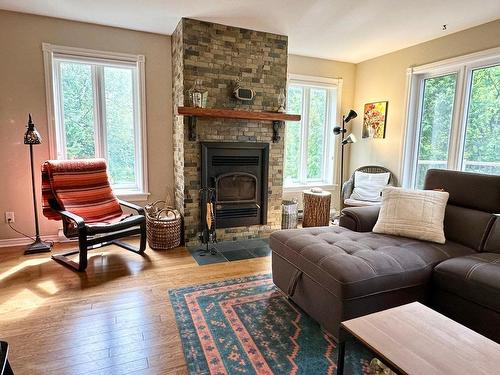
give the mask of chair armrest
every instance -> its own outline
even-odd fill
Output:
[[[85,227],[85,222],[83,218],[71,212],[63,210],[57,210],[58,213],[62,216],[73,221],[76,225],[78,230],[79,230]]]
[[[373,228],[377,221],[379,213],[380,207],[378,206],[367,206],[363,207],[352,207],[346,208],[342,210],[341,215],[339,222],[339,225],[357,232],[370,232]]]
[[[134,210],[139,214],[144,216],[145,214],[144,208],[138,205],[118,199],[119,204],[126,207]]]

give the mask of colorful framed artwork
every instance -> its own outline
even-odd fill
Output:
[[[364,116],[362,132],[362,138],[385,138],[385,133],[387,113],[388,101],[382,101],[378,102],[368,103],[364,105]]]

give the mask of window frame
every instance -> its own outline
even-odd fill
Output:
[[[104,127],[105,111],[104,98],[100,87],[104,80],[104,66],[131,67],[134,75],[133,89],[134,111],[134,132],[137,185],[113,185],[113,190],[118,197],[136,201],[146,201],[149,195],[148,188],[146,116],[145,83],[145,55],[136,55],[54,45],[43,42],[42,47],[44,58],[47,115],[48,121],[49,154],[52,159],[58,159],[66,156],[63,126],[57,125],[62,123],[62,113],[59,102],[61,91],[59,75],[61,62],[68,61],[92,64],[92,76],[94,89],[94,118],[98,119],[94,126],[96,156],[106,158],[106,134]]]
[[[316,186],[320,186],[325,189],[334,189],[338,184],[338,169],[336,165],[338,144],[338,137],[334,137],[333,132],[333,128],[339,121],[341,108],[342,78],[330,78],[293,74],[289,74],[287,82],[287,96],[289,86],[295,85],[308,89],[303,91],[302,104],[301,135],[299,177],[299,182],[291,184],[286,184],[285,176],[283,176],[283,189],[288,192],[300,191],[307,187]],[[326,105],[327,109],[325,116],[324,145],[325,156],[322,161],[322,177],[317,180],[307,180],[307,145],[309,126],[309,122],[310,90],[316,88],[327,89]],[[286,160],[286,154],[283,159]]]
[[[402,178],[402,186],[406,188],[415,188],[416,175],[420,142],[420,124],[422,112],[424,81],[429,78],[433,78],[450,74],[457,74],[456,85],[449,139],[447,169],[462,170],[468,112],[472,79],[472,74],[474,70],[500,64],[500,47],[479,52],[444,60],[429,64],[408,68],[406,86],[406,109],[405,128],[402,152],[403,158],[400,171]]]

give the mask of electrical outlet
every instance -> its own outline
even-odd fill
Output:
[[[7,223],[11,222],[9,223],[14,223],[15,221],[15,216],[14,212],[5,212],[5,222]]]

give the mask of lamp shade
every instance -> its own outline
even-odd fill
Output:
[[[357,113],[353,110],[351,109],[345,118],[345,123],[347,123],[351,120],[357,117]]]
[[[35,125],[32,120],[31,114],[29,114],[29,119],[26,131],[24,135],[24,144],[40,144],[42,139],[39,133],[35,127]]]
[[[344,132],[345,134],[346,130],[344,128],[344,131],[342,131],[342,128],[338,126],[337,126],[333,128],[333,133],[336,135],[338,135],[342,133],[343,132]]]
[[[344,145],[352,143],[356,143],[357,140],[355,136],[351,133],[342,141],[342,145]]]

